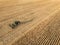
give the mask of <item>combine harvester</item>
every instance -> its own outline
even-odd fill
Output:
[[[0,0],[0,45],[60,45],[60,1],[56,0],[32,0],[34,1],[30,0]]]

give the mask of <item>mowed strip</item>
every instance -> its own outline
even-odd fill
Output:
[[[37,16],[39,17],[38,14],[41,15],[39,14],[40,12],[39,12],[41,10],[40,7],[39,8],[36,8],[33,10],[29,12],[27,12],[27,14],[24,14],[20,16],[21,15],[13,17],[12,19],[6,20],[5,22],[1,22],[2,28],[1,28],[2,31],[1,31],[2,34],[1,35],[4,35],[5,33],[7,33],[13,30],[11,28],[9,28],[9,24],[12,22],[16,20],[21,20],[22,16],[25,19],[25,18],[31,19],[31,18],[33,18]],[[45,5],[45,6],[48,6],[48,5]],[[31,13],[34,13],[34,14],[31,14]],[[42,7],[43,9],[44,7]],[[4,29],[6,29],[4,30]],[[4,32],[6,32],[4,33]],[[49,4],[50,5],[50,4]],[[5,25],[5,26],[4,26]],[[8,28],[8,29],[7,29]],[[6,31],[5,31],[6,30]]]
[[[53,7],[51,11],[50,10],[48,10],[48,6],[44,8],[42,8],[39,10],[39,8],[33,11],[34,14],[27,14],[27,15],[23,15],[23,16],[17,16],[7,21],[2,23],[1,24],[3,27],[1,28],[2,31],[1,32],[3,36],[5,33],[7,33],[13,30],[9,26],[10,23],[16,20],[21,20],[21,17],[23,17],[23,18],[25,19],[25,18],[28,18],[29,19],[30,18],[31,19],[31,18],[38,17],[38,18],[41,18],[42,17],[42,15],[44,13],[44,17],[49,15],[50,13],[52,13],[52,11],[54,11],[57,10],[58,7],[56,7],[54,8],[54,6],[52,4]],[[43,12],[39,12],[39,11],[43,11]],[[49,13],[48,11],[50,11]],[[9,28],[7,29],[7,27]],[[4,31],[7,30],[7,31]],[[30,16],[30,15],[32,15]],[[41,16],[39,17],[39,16]],[[5,28],[3,29],[3,28]],[[4,29],[6,29],[4,30]],[[4,32],[6,32],[4,33]],[[47,9],[46,8],[47,8]],[[50,9],[50,8],[49,8]],[[46,10],[47,10],[47,11]],[[25,18],[24,18],[25,17]],[[4,25],[5,25],[5,26]]]

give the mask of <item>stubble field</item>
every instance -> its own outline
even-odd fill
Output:
[[[44,0],[40,1],[32,2],[28,3],[20,4],[16,2],[13,3],[12,1],[10,5],[10,2],[9,4],[5,4],[6,2],[3,4],[1,1],[0,8],[0,45],[60,45],[60,41],[59,43],[60,39],[60,34],[59,36],[60,32],[60,14],[59,16],[60,12],[59,14],[60,10],[60,4],[57,0],[57,2],[55,1]],[[15,21],[19,21],[23,22],[27,21],[29,22],[23,23],[22,23],[15,28],[13,29],[8,25],[14,22]],[[32,21],[29,21],[30,19]]]

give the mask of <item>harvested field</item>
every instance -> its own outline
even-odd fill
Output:
[[[2,0],[0,4],[0,45],[60,45],[60,14],[59,16],[60,12],[60,2],[59,1],[51,0],[42,0],[38,1],[40,0],[36,1],[37,0],[33,1],[24,1],[20,3],[20,2],[16,0],[17,1],[11,0],[13,1],[7,0],[9,1],[5,0],[7,1]],[[14,26],[16,28],[11,28],[11,26]],[[19,24],[14,22],[18,21],[19,23]]]

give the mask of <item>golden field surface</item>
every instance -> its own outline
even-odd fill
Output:
[[[23,0],[24,1],[20,0],[22,1],[18,0],[0,0],[0,45],[60,45],[60,1],[58,0],[32,0],[34,1],[30,0],[25,0],[27,1]],[[14,28],[12,28],[8,25],[14,23],[15,21],[19,21],[22,23],[20,24]]]

